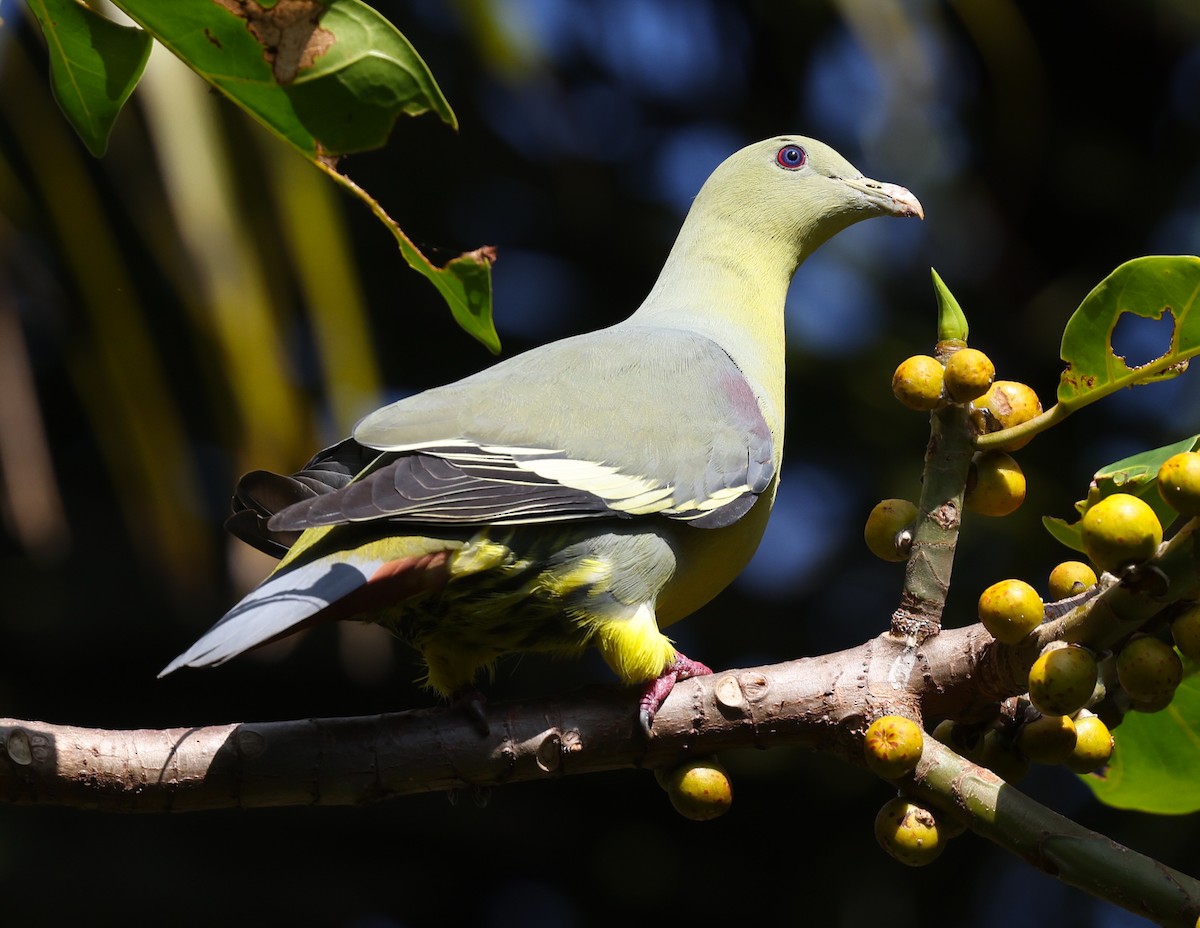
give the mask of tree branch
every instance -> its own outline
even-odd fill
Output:
[[[177,811],[237,807],[359,804],[410,793],[480,787],[636,766],[673,766],[685,756],[796,743],[861,763],[861,735],[870,720],[885,713],[920,718],[926,703],[940,715],[970,711],[976,698],[988,699],[1023,686],[1019,673],[1005,673],[1003,661],[990,671],[983,697],[974,671],[994,644],[981,627],[946,632],[914,650],[888,633],[844,652],[751,669],[725,671],[679,683],[654,720],[653,738],[646,740],[637,729],[636,691],[605,686],[516,705],[495,705],[486,710],[491,735],[481,736],[461,711],[431,709],[353,718],[234,724],[165,730],[107,731],[7,719],[0,721],[0,798],[11,803],[59,804],[119,811]]]
[[[1083,827],[1034,801],[985,768],[976,766],[933,739],[928,739],[912,781],[901,785],[905,792],[937,808],[949,808],[975,832],[1028,861],[1032,866],[1064,882],[1170,928],[1195,928],[1200,911],[1200,882]]]
[[[840,653],[691,679],[678,684],[656,718],[652,739],[642,738],[636,722],[637,692],[615,687],[596,687],[567,696],[488,709],[489,736],[482,736],[460,710],[430,709],[352,718],[233,724],[188,729],[111,731],[0,719],[0,798],[12,804],[54,804],[122,812],[161,812],[304,805],[357,805],[419,792],[491,788],[503,784],[632,767],[672,767],[684,757],[733,749],[798,745],[834,754],[851,763],[863,765],[862,735],[870,721],[883,714],[961,716],[1023,689],[1024,649],[998,646],[980,626],[944,631],[916,649],[889,633]],[[1064,881],[1166,925],[1194,925],[1200,909],[1200,884],[1057,815],[928,737],[920,765],[900,788],[963,819],[969,827]]]

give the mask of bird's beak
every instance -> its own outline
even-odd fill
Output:
[[[914,216],[920,219],[924,218],[923,207],[917,198],[907,189],[898,185],[876,181],[865,177],[842,178],[843,183],[860,192],[870,205],[881,212],[902,217]]]

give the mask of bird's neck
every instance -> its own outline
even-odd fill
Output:
[[[748,222],[734,213],[697,215],[695,207],[685,222],[653,289],[629,322],[669,326],[703,334],[723,347],[750,382],[773,429],[782,434],[785,376],[784,306],[789,285],[797,266],[812,248],[796,249],[796,236],[774,236],[757,231],[761,224]]]

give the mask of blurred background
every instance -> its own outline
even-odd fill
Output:
[[[388,148],[341,164],[435,258],[494,244],[495,319],[507,353],[622,319],[648,291],[696,188],[725,155],[756,139],[792,131],[829,141],[869,176],[909,186],[926,206],[926,222],[872,220],[836,237],[800,270],[789,297],[789,434],[784,479],[767,541],[744,577],[716,603],[672,630],[684,652],[719,668],[779,661],[855,645],[887,627],[902,569],[870,559],[860,538],[864,516],[882,496],[916,497],[928,422],[890,397],[889,378],[900,359],[932,348],[935,315],[928,267],[935,266],[969,315],[972,344],[1052,403],[1062,325],[1089,290],[1121,261],[1148,253],[1200,253],[1200,9],[1190,0],[1148,2],[575,0],[385,0],[376,4],[421,51],[461,121],[457,135],[430,117],[400,122]],[[0,715],[97,727],[144,728],[370,713],[430,704],[411,656],[371,629],[323,629],[210,671],[154,676],[270,567],[222,533],[233,481],[250,467],[292,471],[378,404],[485,367],[493,358],[454,325],[434,289],[404,266],[391,237],[366,211],[158,49],[102,160],[91,159],[59,114],[47,88],[45,51],[20,2],[0,0],[0,648]],[[583,926],[719,916],[781,924],[990,926],[1018,924],[1114,928],[1148,923],[1041,876],[972,835],[920,872],[892,863],[874,843],[871,821],[889,790],[873,777],[812,754],[780,750],[727,755],[737,800],[728,816],[707,825],[682,820],[644,770],[500,789],[484,807],[434,794],[369,807],[139,817],[0,805],[0,879],[6,918],[23,925],[149,917],[182,925],[255,922],[350,926]],[[1006,519],[966,518],[947,624],[970,624],[979,590],[1008,575],[1039,585],[1064,552],[1040,528],[1041,515],[1070,517],[1094,470],[1111,460],[1200,431],[1200,381],[1194,373],[1084,410],[1019,454],[1031,486],[1025,507]],[[1199,822],[1104,810],[1070,773],[1038,769],[1021,787],[1087,825],[1196,876]],[[512,701],[609,679],[598,659],[564,665],[529,657],[501,666],[490,697]],[[1132,363],[1160,354],[1170,326],[1117,331]]]

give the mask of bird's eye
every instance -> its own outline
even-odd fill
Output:
[[[780,149],[777,154],[776,159],[777,163],[782,167],[789,170],[796,170],[804,166],[807,160],[807,155],[804,149],[795,145],[787,145]]]

